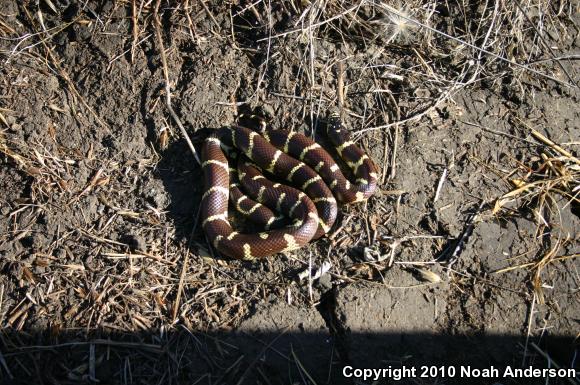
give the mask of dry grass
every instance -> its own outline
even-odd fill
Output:
[[[519,268],[529,268],[533,270],[532,279],[532,284],[540,303],[544,303],[542,271],[551,263],[578,257],[578,254],[564,256],[558,255],[563,245],[577,241],[571,233],[564,230],[561,211],[569,207],[577,207],[580,203],[580,160],[569,152],[534,129],[530,129],[533,137],[546,146],[546,150],[542,151],[539,158],[532,159],[529,164],[519,163],[519,168],[510,173],[510,181],[515,188],[496,200],[492,213],[496,215],[504,211],[513,211],[523,207],[532,212],[536,221],[537,226],[536,237],[540,240],[542,247],[537,261],[522,264],[500,270],[499,273]]]

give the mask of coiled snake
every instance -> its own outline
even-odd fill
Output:
[[[205,186],[201,204],[201,214],[202,226],[207,238],[220,253],[233,258],[249,260],[299,248],[313,239],[317,239],[329,231],[337,217],[337,202],[348,203],[364,201],[374,193],[377,183],[377,168],[370,158],[349,139],[349,135],[337,115],[331,115],[327,127],[327,134],[338,154],[351,169],[355,179],[353,184],[345,177],[332,157],[318,144],[303,134],[281,130],[266,131],[261,134],[244,127],[236,126],[216,131],[204,140],[202,150],[202,165]],[[246,234],[235,232],[228,219],[228,200],[252,221],[263,226],[266,232]],[[239,183],[230,183],[230,165],[222,148],[235,148],[252,162],[239,158],[237,164]],[[290,226],[274,229],[280,220],[270,208],[282,213],[293,221]],[[297,188],[270,181],[262,174],[261,170],[287,181]],[[242,186],[247,195],[240,191]]]

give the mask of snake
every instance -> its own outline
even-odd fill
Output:
[[[283,130],[265,130],[259,132],[237,124],[213,131],[202,143],[201,154],[204,188],[200,206],[200,218],[205,235],[209,243],[221,254],[234,259],[252,260],[299,248],[329,232],[337,217],[338,205],[365,201],[376,191],[378,170],[371,158],[351,140],[349,131],[344,127],[338,114],[331,114],[326,125],[326,135],[334,148],[335,152],[350,169],[352,182],[345,176],[332,156],[319,144],[309,137],[299,132]],[[261,226],[264,231],[252,233],[240,233],[235,231],[229,219],[228,205],[230,201],[237,211],[243,214],[251,221]],[[233,148],[239,154],[235,166],[226,154]],[[279,227],[283,218],[288,218],[290,222],[287,226]]]

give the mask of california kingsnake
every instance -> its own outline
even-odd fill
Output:
[[[327,134],[338,154],[351,169],[355,179],[355,184],[346,179],[333,159],[321,146],[303,134],[279,130],[268,131],[260,134],[247,128],[239,126],[218,130],[207,137],[202,146],[202,165],[205,186],[201,204],[201,214],[202,226],[207,238],[220,253],[233,258],[244,259],[255,259],[281,252],[296,249],[328,232],[336,220],[337,212],[337,200],[342,203],[351,203],[365,200],[375,192],[377,181],[377,168],[368,156],[350,140],[348,132],[342,127],[340,117],[332,115],[327,126]],[[245,214],[254,222],[263,225],[268,231],[250,234],[242,234],[233,230],[228,219],[228,197],[238,210]],[[222,148],[233,146],[253,162],[239,160],[237,167],[240,182],[230,185],[230,166]],[[278,219],[268,207],[274,208],[294,221],[290,226],[272,230],[268,230]],[[299,189],[270,181],[263,176],[260,169],[289,182]],[[248,196],[240,191],[240,183]]]

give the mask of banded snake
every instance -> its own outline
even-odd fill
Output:
[[[208,240],[220,253],[232,258],[250,260],[298,248],[328,232],[336,220],[338,203],[350,203],[364,201],[374,193],[377,185],[377,168],[373,162],[357,145],[352,142],[338,115],[330,115],[327,126],[327,134],[337,153],[350,168],[355,179],[353,184],[345,177],[331,155],[310,138],[300,133],[281,130],[264,131],[261,135],[247,128],[235,125],[226,129],[217,130],[205,139],[202,146],[202,167],[204,175],[204,192],[201,203],[201,214],[202,226]],[[232,227],[228,217],[228,200],[253,222],[262,226],[266,231],[250,234],[237,233]],[[245,156],[237,162],[238,183],[230,183],[230,165],[223,149],[234,147]],[[279,220],[272,208],[294,221],[288,227],[277,228]],[[270,181],[263,175],[262,170],[288,182],[295,187]]]

